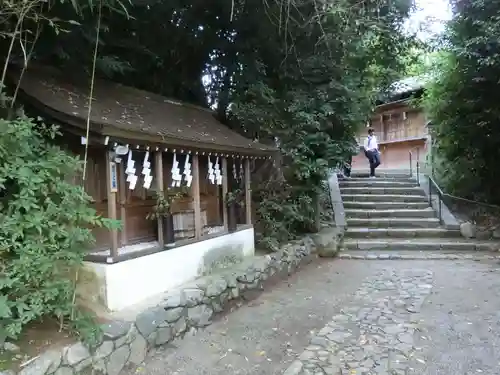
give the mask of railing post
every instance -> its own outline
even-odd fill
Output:
[[[439,214],[439,219],[441,225],[442,222],[442,198],[440,194],[439,195],[439,210],[438,208]]]
[[[413,177],[412,162],[412,154],[410,150],[409,155],[410,171],[410,177]]]
[[[417,159],[416,167],[417,181],[418,186],[419,184],[419,162]]]
[[[431,178],[429,175],[428,180],[429,196],[429,205],[432,206],[432,191]]]
[[[416,166],[417,178],[417,183],[419,183],[419,173],[420,157],[420,152],[418,147],[417,149],[417,159],[416,164],[417,162]]]
[[[431,175],[433,179],[434,177],[434,142],[433,138],[431,138],[430,151],[430,157],[431,171]]]

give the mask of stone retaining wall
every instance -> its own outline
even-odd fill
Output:
[[[327,228],[318,234],[284,246],[280,251],[261,257],[257,257],[217,274],[198,279],[172,293],[157,306],[144,311],[137,316],[134,322],[116,321],[103,327],[104,337],[97,349],[91,351],[81,343],[76,343],[61,350],[47,351],[24,366],[18,375],[51,375],[104,374],[117,375],[126,367],[139,365],[146,357],[149,350],[185,336],[195,334],[197,330],[210,325],[213,317],[224,310],[231,302],[240,298],[245,299],[245,294],[261,290],[264,282],[269,278],[281,274],[290,274],[317,253],[321,256],[334,256],[339,251],[343,234]]]

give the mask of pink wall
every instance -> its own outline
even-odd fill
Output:
[[[413,165],[415,165],[415,160],[417,156],[417,150],[418,148],[420,162],[425,162],[425,140],[413,140],[411,141],[404,141],[380,145],[381,157],[381,162],[380,169],[391,169],[408,168],[410,167],[409,156],[409,151],[412,150],[413,156]],[[358,169],[369,168],[369,164],[364,154],[361,150],[360,153],[353,158],[352,167],[354,169]]]

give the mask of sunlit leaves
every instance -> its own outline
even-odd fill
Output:
[[[448,26],[444,50],[434,65],[433,74],[434,82],[429,88],[424,103],[434,123],[433,132],[436,144],[436,171],[443,185],[450,191],[458,195],[499,204],[497,189],[498,161],[500,157],[500,129],[498,125],[500,110],[494,93],[500,89],[500,45],[498,41],[500,37],[500,19],[497,15],[500,11],[500,2],[474,0],[455,2],[455,14]]]
[[[291,2],[290,13],[279,23],[282,8],[268,4],[263,18],[258,11],[245,13],[247,17],[259,17],[245,21],[245,26],[254,25],[250,40],[241,39],[238,53],[241,69],[235,84],[232,111],[238,122],[257,130],[263,139],[278,137],[284,158],[283,171],[284,181],[264,182],[260,188],[254,190],[259,206],[259,229],[263,229],[261,241],[267,244],[275,242],[270,238],[285,240],[309,226],[312,216],[312,206],[303,206],[304,200],[312,201],[321,189],[321,183],[328,169],[342,164],[358,148],[352,137],[369,116],[378,88],[391,81],[392,74],[400,67],[399,55],[409,44],[400,31],[401,24],[408,11],[408,7],[378,7],[379,4],[368,4],[351,1],[338,1],[320,9],[314,7],[311,3]]]

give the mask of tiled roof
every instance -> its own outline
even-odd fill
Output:
[[[423,89],[427,81],[427,77],[423,76],[416,76],[412,77],[408,77],[404,79],[394,82],[389,88],[389,96],[396,96],[401,95]]]
[[[265,153],[270,153],[276,151],[274,147],[255,142],[237,133],[221,123],[215,117],[214,112],[208,109],[169,99],[159,95],[103,80],[96,80],[94,86],[91,119],[93,123],[105,125],[126,131],[158,136],[158,143],[162,143],[163,139],[177,140],[181,146],[183,141],[195,142],[206,147],[211,147],[215,151],[220,147],[229,148],[235,151]],[[87,120],[89,85],[87,81],[79,81],[63,76],[60,71],[50,68],[36,68],[27,70],[23,77],[20,88],[27,97],[36,101],[56,112],[71,116],[80,120]]]

